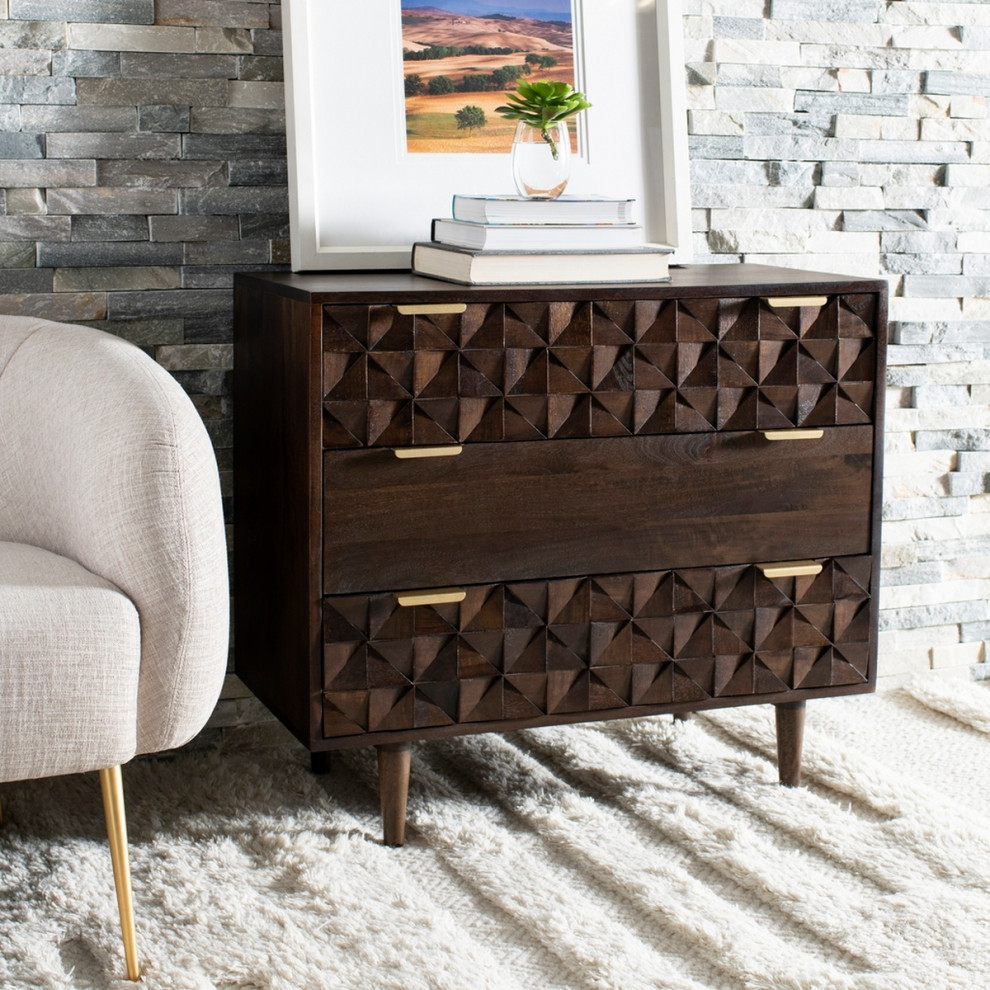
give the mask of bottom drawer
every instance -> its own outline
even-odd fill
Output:
[[[670,706],[868,683],[871,652],[871,557],[825,559],[818,575],[773,577],[752,564],[469,586],[460,602],[403,606],[392,593],[334,596],[324,599],[324,738],[480,723],[567,721],[563,716],[594,712],[608,718],[627,710]]]

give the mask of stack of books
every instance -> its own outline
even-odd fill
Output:
[[[634,200],[592,196],[583,197],[563,196],[549,201],[511,196],[477,196],[457,194],[453,198],[452,217],[432,220],[431,240],[413,244],[412,265],[413,273],[464,284],[538,284],[630,281],[669,281],[668,261],[672,249],[662,245],[644,243],[644,229],[632,220]]]

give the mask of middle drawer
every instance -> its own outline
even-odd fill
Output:
[[[755,560],[866,554],[870,549],[873,428],[868,425],[825,429],[821,438],[776,442],[757,432],[653,436],[466,445],[458,456],[400,460],[390,448],[324,452],[324,594],[527,580],[549,574],[561,576],[739,563]]]

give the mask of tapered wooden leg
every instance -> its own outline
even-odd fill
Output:
[[[794,787],[801,786],[801,764],[805,715],[805,701],[783,703],[775,705],[779,779],[781,784]]]
[[[692,719],[694,713],[690,711],[683,712],[677,712],[673,714],[674,721],[686,722]]]
[[[384,844],[391,846],[403,846],[404,838],[411,757],[411,743],[384,744],[377,746]]]
[[[127,976],[129,980],[140,981],[140,969],[138,963],[134,912],[133,907],[121,771],[120,765],[98,771],[99,772],[123,941]]]

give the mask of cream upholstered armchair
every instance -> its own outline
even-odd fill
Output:
[[[99,330],[23,317],[0,316],[0,782],[99,769],[129,978],[139,979],[130,885],[120,765],[137,754],[162,751],[185,743],[204,725],[220,692],[227,650],[229,601],[223,520],[216,462],[206,430],[192,403],[172,377],[137,347]]]

